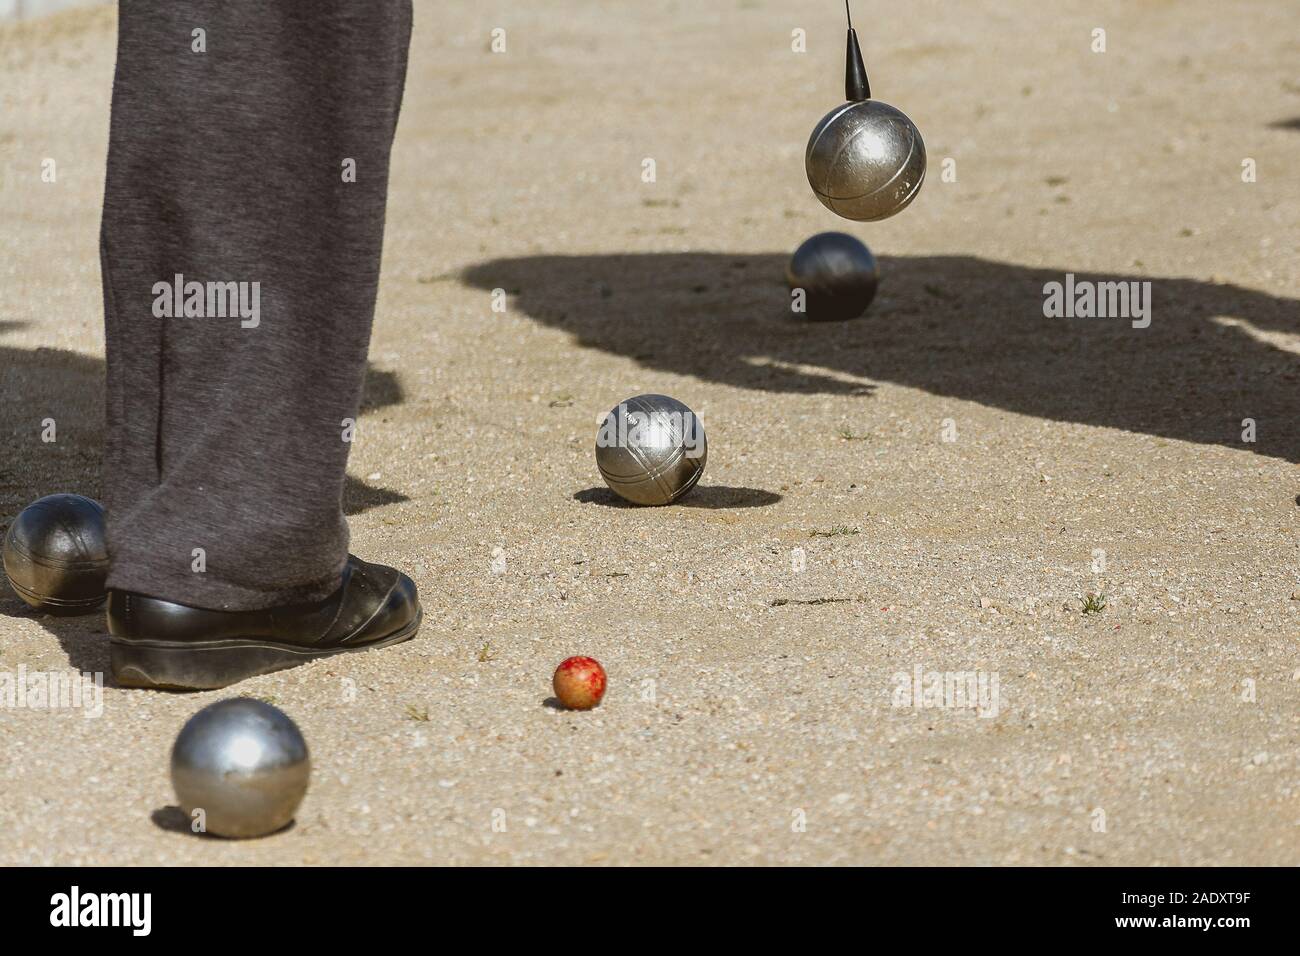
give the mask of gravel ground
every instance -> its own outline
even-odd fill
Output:
[[[397,148],[370,385],[348,489],[355,552],[411,571],[428,613],[417,641],[191,696],[104,688],[102,710],[0,708],[0,863],[187,864],[1297,864],[1300,844],[1300,481],[1297,149],[1300,133],[1295,6],[1259,0],[969,4],[858,5],[874,93],[910,113],[928,140],[931,179],[907,212],[882,224],[849,225],[819,207],[802,175],[806,134],[840,95],[843,27],[834,3],[648,1],[614,6],[563,0],[517,5],[445,0],[420,4]],[[0,424],[0,522],[50,491],[99,492],[103,368],[97,237],[114,35],[113,10],[98,8],[0,28]],[[237,693],[271,700],[299,722],[313,750],[313,783],[292,830],[238,843],[191,835],[172,803],[166,760],[176,730],[201,705]],[[646,390],[673,394],[702,414],[712,446],[702,486],[678,508],[619,507],[604,490],[591,455],[597,415]],[[804,237],[829,228],[855,232],[882,258],[882,290],[866,320],[816,327],[787,320],[783,262]],[[62,621],[30,613],[8,592],[0,601],[0,673],[108,669],[102,618]],[[1044,318],[1042,285],[1065,276],[1151,281],[1152,321]],[[611,688],[600,709],[577,715],[548,706],[550,671],[572,653],[603,661]],[[899,706],[915,671],[978,672],[991,694],[979,708]],[[59,442],[40,442],[43,418],[57,419]],[[40,181],[44,158],[57,160],[57,183]],[[507,52],[490,52],[495,27],[506,29]],[[791,52],[794,29],[806,30],[808,53]],[[1092,52],[1094,27],[1107,30],[1107,52]],[[1087,594],[1104,595],[1104,610],[1082,613]]]

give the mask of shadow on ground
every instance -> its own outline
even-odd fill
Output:
[[[780,501],[783,497],[777,493],[751,488],[700,484],[670,506],[675,508],[730,509],[768,506]],[[631,504],[606,487],[591,487],[578,492],[572,496],[575,501],[618,508],[642,508],[646,506]]]
[[[210,833],[194,830],[192,818],[178,805],[167,805],[156,809],[151,814],[151,820],[156,827],[166,832],[181,834],[195,839],[216,840],[220,841],[226,838]],[[288,832],[296,827],[296,821],[292,820],[281,828],[263,836],[269,836]]]
[[[870,396],[873,382],[891,382],[1044,419],[1102,426],[1204,444],[1222,445],[1295,462],[1300,460],[1300,432],[1295,419],[1300,372],[1300,300],[1194,279],[1076,273],[1076,281],[1151,281],[1151,327],[1137,330],[1125,319],[1044,318],[1044,284],[1064,281],[1065,270],[1034,269],[965,256],[882,257],[880,294],[864,320],[809,325],[792,320],[783,278],[787,256],[698,253],[527,257],[484,262],[466,270],[462,280],[481,289],[505,288],[516,306],[538,322],[569,332],[578,346],[630,358],[647,368],[753,390]],[[1257,443],[1241,442],[1244,418],[1257,421]]]
[[[110,669],[109,650],[103,605],[89,612],[72,616],[55,616],[33,608],[17,597],[0,566],[0,617],[16,619],[25,618],[34,620],[57,639],[68,660],[68,666],[78,672],[108,675]],[[111,681],[105,676],[106,685]]]

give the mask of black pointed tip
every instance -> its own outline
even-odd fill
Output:
[[[853,102],[864,101],[871,98],[871,94],[864,61],[855,30],[850,27],[848,31],[846,63],[846,78],[845,82],[846,100]]]

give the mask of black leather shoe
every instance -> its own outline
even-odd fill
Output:
[[[213,689],[327,656],[392,645],[413,637],[421,624],[422,612],[413,580],[394,569],[361,561],[350,554],[340,589],[324,601],[251,611],[220,611],[196,608],[130,592],[110,591],[107,613],[112,671],[118,686],[178,689]]]

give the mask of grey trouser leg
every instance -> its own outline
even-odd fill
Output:
[[[107,427],[104,492],[109,515],[110,587],[209,608],[251,609],[322,598],[337,588],[349,545],[341,498],[348,452],[344,422],[357,416],[377,289],[390,152],[404,83],[411,22],[410,0],[121,0],[101,243],[107,339]],[[179,315],[174,288],[182,275]],[[207,52],[195,52],[198,29]]]

